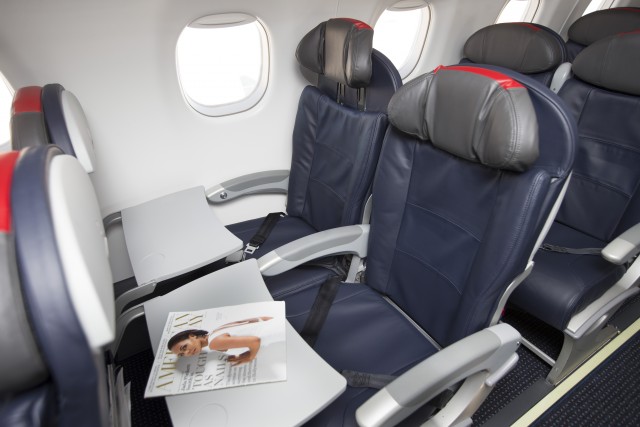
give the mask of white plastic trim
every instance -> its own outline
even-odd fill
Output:
[[[107,242],[97,199],[91,182],[86,172],[75,157],[64,155],[60,155],[53,158],[50,169],[49,191],[53,225],[59,253],[71,300],[90,347],[96,351],[113,341],[115,334],[115,314],[113,285],[107,252]]]
[[[84,112],[78,100],[73,93],[64,90],[61,95],[62,108],[70,139],[76,156],[88,174],[94,172],[94,166],[96,163],[96,159],[91,132]]]

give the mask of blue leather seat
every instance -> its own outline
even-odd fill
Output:
[[[387,375],[401,375],[427,358],[498,321],[507,293],[524,275],[572,167],[576,134],[575,124],[555,95],[538,82],[510,70],[473,65],[441,67],[400,87],[389,104],[390,128],[385,138],[373,184],[373,204],[367,254],[366,283],[341,283],[315,345],[315,350],[336,369]],[[310,421],[309,425],[356,425],[355,410],[369,398],[387,400],[397,382],[419,384],[427,380],[409,373],[376,394],[372,388],[349,387],[336,401]],[[319,289],[308,288],[285,298],[288,320],[299,332],[304,327]],[[473,405],[461,419],[446,419],[443,424],[460,422],[478,407]],[[456,354],[472,353],[475,348],[463,346]],[[368,416],[365,406],[358,410],[359,421]],[[384,413],[383,404],[378,400],[372,405]]]
[[[640,195],[638,191],[640,180],[640,123],[637,119],[640,90],[640,63],[628,60],[640,50],[640,32],[612,36],[593,43],[578,54],[573,63],[574,78],[568,80],[559,93],[578,122],[579,141],[573,175],[563,204],[546,240],[548,244],[574,249],[608,247],[601,253],[583,254],[540,251],[535,259],[536,264],[531,276],[513,293],[512,302],[565,334],[565,345],[548,379],[557,383],[616,331],[606,326],[607,320],[623,301],[639,291],[637,287],[622,284],[637,282],[638,274],[633,272],[632,262],[637,252],[619,256],[609,244],[624,232],[640,223]],[[627,234],[624,239],[637,247],[636,237]]]
[[[247,258],[258,257],[290,241],[323,230],[362,222],[365,204],[370,194],[371,182],[387,124],[386,110],[389,99],[402,82],[397,70],[385,56],[371,48],[373,31],[366,23],[340,17],[321,23],[304,37],[297,48],[296,56],[301,66],[318,83],[306,87],[301,94],[293,132],[293,147],[287,194],[287,216],[279,220],[264,244],[252,254],[247,254]],[[302,267],[297,271],[266,279],[270,290],[275,298],[281,298],[305,286],[320,283],[337,273],[333,270],[312,265]],[[246,244],[259,229],[264,218],[259,218],[227,226],[229,230]],[[209,197],[215,203],[219,199]],[[332,257],[330,265],[337,261]]]
[[[469,37],[464,46],[464,57],[460,63],[475,63],[505,67],[529,76],[549,87],[554,74],[558,66],[568,60],[567,51],[565,43],[561,36],[549,28],[541,25],[523,22],[495,24],[482,28]]]
[[[619,7],[614,8],[599,10],[583,16],[579,18],[569,27],[567,44],[568,56],[568,61],[572,62],[580,52],[586,47],[599,40],[616,34],[633,31],[640,29],[640,8],[636,7]]]
[[[16,320],[10,323],[11,330],[3,330],[3,339],[11,339],[11,345],[3,344],[0,353],[2,369],[2,403],[0,409],[0,422],[4,425],[38,426],[43,425],[75,426],[84,425],[108,425],[109,414],[104,347],[114,340],[115,328],[113,287],[98,204],[90,179],[76,158],[63,154],[57,146],[49,144],[45,146],[31,146],[20,151],[2,155],[0,159],[0,174],[5,175],[8,166],[14,168],[10,182],[2,179],[3,204],[0,216],[10,215],[0,231],[0,258],[7,268],[2,270],[3,296],[3,315],[5,320]],[[5,156],[15,156],[13,167],[4,162]],[[7,202],[10,193],[10,207]]]

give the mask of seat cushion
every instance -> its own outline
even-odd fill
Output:
[[[319,285],[331,277],[335,276],[336,272],[332,269],[316,265],[303,265],[297,268],[276,276],[264,277],[266,284],[274,299],[278,300],[307,287]],[[251,255],[247,254],[248,258],[257,258],[281,246],[299,238],[315,233],[317,231],[302,219],[298,217],[285,216],[279,219],[265,243]],[[260,218],[229,225],[228,229],[235,235],[242,240],[244,244],[248,243],[261,226],[264,218]],[[333,258],[321,263],[330,267],[337,264],[337,259]]]
[[[624,274],[625,268],[610,263],[598,255],[580,255],[539,250],[534,259],[535,263],[532,273],[515,291],[510,301],[557,329],[564,329],[572,316],[601,295]],[[545,242],[554,245],[571,248],[604,247],[606,243],[555,221]]]
[[[314,348],[321,357],[339,371],[349,370],[390,375],[399,375],[438,350],[407,319],[407,318],[376,292],[364,284],[343,283],[340,287],[325,323],[320,332]],[[377,391],[373,389],[347,387],[346,391],[327,408],[310,421],[309,425],[356,425],[354,411],[369,397]],[[318,291],[316,286],[297,293],[286,299],[287,319],[298,332],[302,329]]]

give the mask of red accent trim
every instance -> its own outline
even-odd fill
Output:
[[[436,69],[438,72],[440,69],[451,70],[455,70],[459,71],[468,72],[481,75],[497,81],[502,88],[506,89],[521,88],[525,87],[515,80],[508,76],[496,71],[486,69],[467,66],[449,66],[443,67],[441,66]]]
[[[9,232],[11,225],[11,204],[10,206],[11,185],[14,167],[18,157],[19,153],[18,151],[5,152],[7,153],[0,154],[0,232]]]
[[[618,8],[613,8],[608,10],[623,10],[627,11],[636,12],[636,13],[640,12],[640,8],[628,7],[622,7]]]
[[[41,92],[42,88],[39,86],[31,86],[27,87],[23,87],[16,92],[13,99],[11,111],[11,116],[21,113],[28,112],[42,112]]]
[[[531,29],[535,31],[539,31],[542,29],[530,23],[527,23],[521,22],[519,23],[514,23],[517,25],[523,26]]]
[[[359,30],[364,30],[362,29],[370,30],[374,30],[369,25],[361,21],[355,19],[349,18],[337,18],[339,19],[350,22],[351,23]]]
[[[619,33],[617,34],[618,38],[619,36],[623,36],[629,34],[636,34],[640,33],[640,29],[636,29],[631,31]]]

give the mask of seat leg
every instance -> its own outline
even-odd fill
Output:
[[[560,353],[553,367],[547,377],[547,381],[555,386],[563,380],[615,336],[620,332],[614,325],[607,324],[597,328],[577,339],[572,337],[565,332],[563,345]]]

